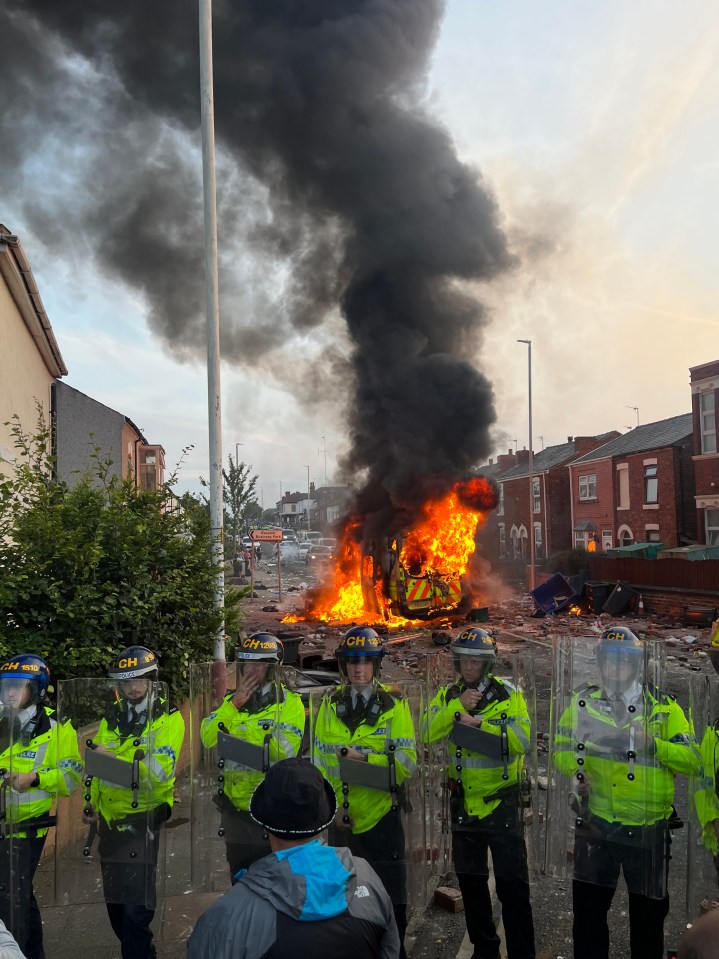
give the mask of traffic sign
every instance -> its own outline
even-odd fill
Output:
[[[283,538],[283,534],[281,529],[254,529],[250,531],[250,537],[253,541],[274,542],[281,542]]]

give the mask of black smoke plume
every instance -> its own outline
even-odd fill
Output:
[[[438,487],[461,476],[490,451],[489,428],[495,418],[490,383],[472,365],[484,321],[481,303],[467,291],[471,281],[486,281],[512,265],[494,201],[475,170],[459,161],[450,137],[423,108],[423,82],[443,10],[442,0],[219,0],[214,7],[216,126],[223,157],[219,209],[223,236],[225,292],[238,295],[223,337],[224,358],[255,361],[277,349],[289,330],[323,341],[339,307],[352,343],[349,371],[328,342],[327,356],[342,373],[351,443],[343,471],[360,488],[358,508],[386,525],[397,511],[410,513],[430,478]],[[0,66],[4,104],[0,130],[6,151],[0,185],[22,193],[27,221],[60,249],[72,237],[88,245],[101,268],[145,295],[152,328],[177,356],[203,350],[202,218],[198,155],[199,95],[197,4],[194,0],[5,0],[0,15]],[[33,158],[45,150],[86,174],[69,196],[55,186],[51,197],[33,189]],[[232,262],[249,249],[270,274],[275,267],[281,296],[261,302],[233,279]]]

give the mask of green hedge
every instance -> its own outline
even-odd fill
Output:
[[[187,690],[189,663],[210,660],[222,616],[213,606],[214,579],[208,511],[190,497],[184,496],[181,508],[171,495],[171,482],[153,493],[139,490],[131,479],[123,481],[111,475],[111,464],[95,451],[92,470],[71,488],[54,478],[54,461],[46,452],[50,434],[42,422],[34,436],[24,434],[17,419],[12,423],[17,457],[12,477],[0,477],[0,655],[3,659],[21,651],[32,651],[46,658],[55,678],[103,675],[118,650],[135,643],[153,648],[161,663],[161,678],[170,684],[177,698]],[[239,627],[239,594],[233,593],[227,613],[227,632]]]

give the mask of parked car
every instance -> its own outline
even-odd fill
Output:
[[[301,560],[306,560],[307,554],[313,546],[313,544],[310,540],[306,540],[299,543],[299,554]]]
[[[321,538],[318,545],[330,548],[333,556],[336,551],[337,546],[337,542],[336,538]]]
[[[299,562],[301,558],[298,544],[293,541],[284,540],[280,543],[275,543],[273,547],[273,557],[277,557],[279,551],[282,562],[292,561]]]
[[[243,536],[241,541],[243,549],[252,549],[253,542],[250,536]]]
[[[292,542],[297,542],[297,534],[295,530],[291,529],[282,529],[283,542],[289,541]]]
[[[313,544],[311,549],[307,551],[305,558],[307,565],[326,565],[330,563],[333,554],[331,549],[327,546]]]

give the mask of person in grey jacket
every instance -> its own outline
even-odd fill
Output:
[[[25,959],[25,955],[21,950],[17,942],[11,933],[7,929],[3,921],[0,919],[0,959]]]
[[[201,916],[188,942],[187,959],[282,959],[300,956],[320,956],[325,959],[398,959],[400,946],[391,900],[375,872],[364,859],[354,858],[348,849],[329,847],[318,838],[333,820],[336,812],[336,795],[319,770],[307,760],[291,757],[272,766],[252,796],[249,814],[267,831],[272,852],[241,872],[235,885]]]

